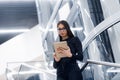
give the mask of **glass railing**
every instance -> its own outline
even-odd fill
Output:
[[[56,70],[51,67],[53,66],[49,66],[49,68],[48,68],[46,63],[45,62],[37,61],[33,61],[29,62],[12,62],[7,64],[6,74],[7,80],[56,80],[56,73],[55,75],[56,71]]]
[[[110,63],[112,61],[111,57],[112,58],[110,53],[105,50],[109,47],[105,47],[101,38],[98,38],[100,33],[105,30],[108,29],[108,30],[110,34],[114,33],[114,35],[110,37],[116,37],[114,39],[110,38],[112,39],[110,40],[114,40],[110,42],[118,42],[115,44],[119,44],[119,39],[120,30],[119,32],[120,26],[119,28],[120,22],[118,18],[114,24],[105,25],[109,27],[104,27],[106,26],[99,27],[102,25],[96,26],[100,28],[98,28],[94,29],[94,33],[90,35],[89,36],[87,40],[85,42],[83,46],[84,52],[89,54],[86,54],[85,53],[84,58],[85,60],[84,61],[89,58],[97,61],[98,62],[92,61],[94,62],[87,61],[83,67],[82,66],[84,80],[117,80],[118,77],[120,80],[119,75],[119,71],[120,65],[115,63]],[[56,77],[55,72],[56,72],[49,63],[38,61],[39,62],[35,61],[36,62],[32,61],[34,62],[16,62],[8,63],[7,66],[6,72],[7,80],[31,80],[29,79],[36,80],[55,80]],[[119,53],[119,49],[119,45],[111,44],[113,46],[117,46],[112,48],[115,49],[113,52]],[[114,56],[117,62],[120,62],[118,61],[117,61],[119,57],[118,56],[117,58],[118,54],[114,54]],[[104,61],[110,61],[108,62],[99,62],[96,60]],[[113,28],[113,32],[112,29],[109,28],[111,27]],[[112,22],[113,21],[109,22],[112,23]],[[118,50],[117,52],[115,50]],[[85,58],[85,54],[86,56],[86,58]],[[86,48],[87,46],[87,50]]]
[[[31,62],[15,62],[9,63],[7,64],[7,68],[6,72],[7,80],[56,80],[56,71],[52,66],[46,67],[48,65],[44,63],[46,62],[37,61],[33,61]],[[82,65],[79,66],[83,66],[81,68],[82,73],[84,74],[83,76],[84,80],[118,80],[120,79],[119,75],[120,77],[120,64],[107,62],[100,61],[88,60],[87,61],[87,62]]]
[[[120,78],[120,64],[107,62],[100,61],[88,60],[87,61],[83,66],[81,69],[82,70],[84,75],[83,76],[84,80],[119,80]]]

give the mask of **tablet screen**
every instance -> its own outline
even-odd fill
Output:
[[[54,42],[54,46],[55,52],[57,55],[58,56],[65,57],[61,55],[60,55],[57,50],[60,46],[61,47],[65,49],[68,49],[68,46],[66,41],[63,41],[59,42]]]

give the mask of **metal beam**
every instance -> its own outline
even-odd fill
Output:
[[[98,25],[89,33],[88,37],[86,37],[82,44],[83,46],[83,52],[87,47],[94,39],[96,37],[102,32],[111,27],[120,22],[120,14],[119,16],[120,12],[120,11],[112,16],[110,16],[110,17],[106,19]]]
[[[48,22],[47,27],[46,25],[46,29],[43,36],[43,42],[42,40],[43,44],[44,44],[46,37],[48,33],[48,31],[51,27],[52,26],[52,22],[53,22],[56,16],[61,5],[63,0],[59,0],[56,4],[52,14],[49,21]]]

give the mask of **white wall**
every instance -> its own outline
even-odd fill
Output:
[[[40,26],[37,26],[35,27],[29,31],[25,33],[21,34],[6,42],[1,45],[0,46],[0,75],[5,73],[6,63],[8,62],[12,62],[27,61],[31,61],[35,59],[36,57],[37,59],[37,61],[45,60],[44,53],[42,45],[41,34],[42,33],[39,29],[38,27]],[[3,78],[0,78],[0,80],[3,80]]]

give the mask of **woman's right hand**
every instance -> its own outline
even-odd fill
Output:
[[[62,59],[55,54],[57,53],[54,53],[53,56],[56,62],[58,62]]]

